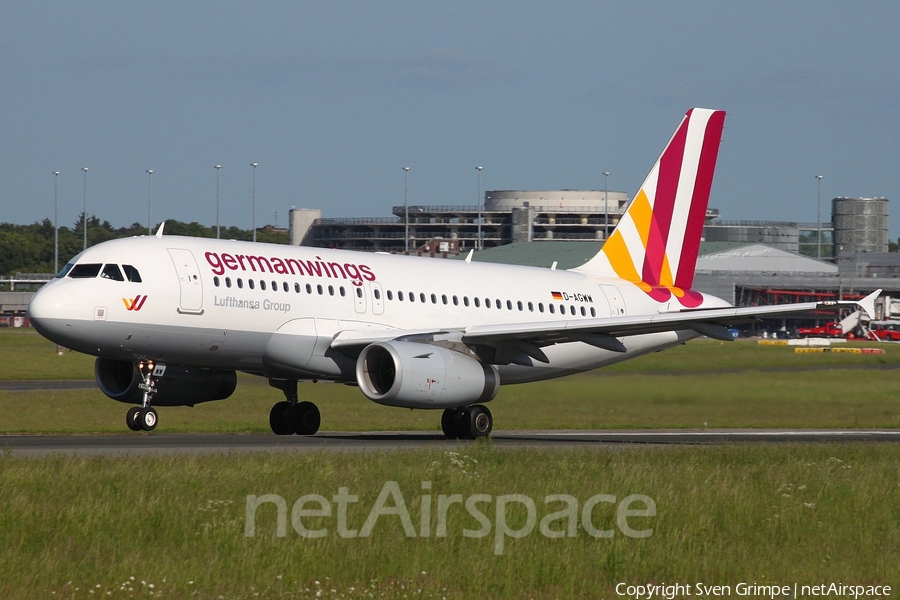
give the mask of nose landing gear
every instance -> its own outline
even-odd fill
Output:
[[[143,393],[142,406],[129,409],[126,415],[126,423],[131,431],[152,431],[158,425],[158,414],[150,405],[153,397],[157,392],[155,379],[163,376],[166,368],[165,364],[156,364],[152,361],[138,361],[137,366],[143,380],[137,386]]]

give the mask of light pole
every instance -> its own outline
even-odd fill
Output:
[[[477,249],[481,250],[483,249],[482,230],[482,208],[481,185],[481,173],[484,167],[482,166],[476,166],[478,181],[478,193],[477,197],[478,205],[477,241],[476,245]]]
[[[222,165],[213,165],[216,170],[216,230],[217,234],[215,238],[220,239],[220,196],[219,175],[219,171],[222,167]]]
[[[251,163],[251,167],[253,167],[253,242],[257,242],[256,223],[256,167],[258,167],[258,163],[253,162],[255,163]]]
[[[83,174],[83,201],[84,205],[83,214],[83,250],[86,250],[87,244],[87,173],[90,169],[87,167],[82,168]]]
[[[405,237],[405,252],[409,252],[409,222],[408,199],[408,174],[410,170],[410,167],[406,166],[401,169],[404,171],[405,182],[404,193]]]
[[[821,181],[824,175],[816,175],[817,183],[817,254],[817,258],[821,261],[821,218],[820,214],[821,194]]]
[[[153,168],[146,170],[148,177],[148,235],[152,235],[152,223],[151,218],[152,210],[151,212],[152,202],[152,175],[154,172]]]
[[[54,228],[55,232],[54,241],[54,273],[59,273],[58,261],[59,255],[58,219],[58,177],[60,173],[59,171],[53,172],[55,184],[54,199]]]
[[[604,239],[604,245],[609,235],[609,224],[608,201],[608,176],[611,174],[607,170],[602,173],[605,179],[604,182],[604,195],[605,199],[604,203],[605,209],[604,208],[605,216]]]

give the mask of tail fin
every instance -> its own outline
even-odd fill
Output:
[[[633,282],[655,299],[665,301],[674,295],[683,306],[697,306],[701,300],[698,294],[690,292],[694,274],[725,115],[724,111],[696,108],[689,110],[611,235],[597,255],[576,270],[590,274],[620,278]]]

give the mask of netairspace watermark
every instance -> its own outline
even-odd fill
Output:
[[[582,531],[595,538],[614,538],[617,529],[629,538],[647,538],[653,535],[653,528],[634,529],[628,519],[656,517],[656,502],[644,494],[631,494],[619,500],[612,494],[596,494],[580,504],[577,498],[568,494],[548,494],[543,500],[545,510],[561,508],[544,514],[538,524],[538,505],[531,497],[521,494],[497,495],[475,494],[465,497],[457,494],[431,496],[431,481],[421,481],[422,494],[418,496],[419,518],[418,529],[414,524],[398,482],[386,481],[360,529],[351,529],[348,520],[348,507],[360,501],[359,495],[350,494],[349,487],[340,487],[331,500],[321,494],[305,494],[295,501],[290,512],[290,522],[295,532],[303,538],[323,538],[331,532],[329,521],[318,521],[316,525],[329,525],[310,530],[310,519],[333,520],[333,530],[342,538],[371,537],[380,517],[394,517],[398,519],[407,537],[448,537],[448,515],[452,512],[459,514],[465,508],[464,525],[476,525],[476,528],[462,527],[462,536],[469,538],[483,538],[494,533],[493,554],[503,555],[507,538],[520,539],[532,534],[537,525],[541,535],[548,538],[577,537],[580,523]],[[287,536],[288,505],[284,498],[275,494],[246,496],[245,537],[256,537],[257,511],[261,505],[272,504],[277,508],[276,537]],[[615,528],[608,526],[614,508]],[[516,518],[524,509],[525,519]]]
[[[777,598],[792,598],[796,600],[800,598],[883,598],[892,596],[892,587],[884,585],[855,585],[832,582],[806,585],[795,583],[787,585],[777,585],[740,582],[735,585],[711,585],[701,582],[696,583],[656,584],[652,583],[642,584],[618,583],[614,591],[619,596],[636,600],[673,600],[677,598],[695,596],[706,598],[739,597],[769,598],[773,600]]]

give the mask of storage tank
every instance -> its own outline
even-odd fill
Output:
[[[835,257],[842,252],[887,252],[889,239],[888,218],[888,198],[855,198],[837,197],[832,199],[832,219],[834,231],[834,253]]]

